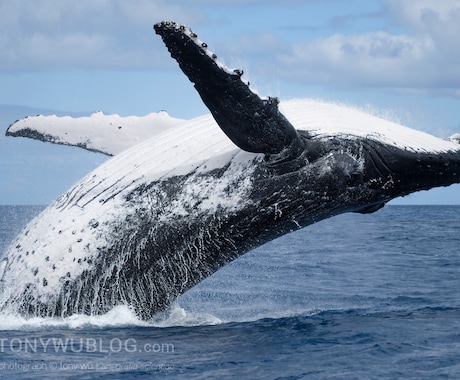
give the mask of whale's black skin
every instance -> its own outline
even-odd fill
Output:
[[[191,182],[196,185],[203,181],[211,184],[228,175],[231,170],[228,166],[202,175],[194,173],[157,182],[136,189],[125,196],[124,207],[129,211],[122,220],[113,220],[110,227],[111,233],[105,238],[112,244],[99,248],[99,255],[90,268],[76,278],[62,278],[63,288],[56,296],[43,302],[35,296],[33,288],[29,288],[17,299],[10,299],[4,308],[12,308],[24,316],[66,316],[74,314],[102,314],[121,304],[130,305],[139,317],[147,320],[166,308],[180,295],[228,263],[262,244],[292,231],[340,213],[361,209],[364,205],[363,198],[375,199],[374,190],[365,187],[360,173],[355,173],[357,162],[350,154],[338,153],[320,157],[298,170],[280,174],[266,163],[261,156],[255,156],[250,172],[242,172],[234,178],[229,192],[238,192],[249,175],[252,185],[245,207],[232,213],[219,208],[214,213],[200,212],[198,205],[205,199],[195,199],[196,205],[190,205],[189,216],[173,218],[166,224],[157,223],[165,211],[161,208],[151,207],[148,200],[156,198],[158,203],[167,204],[175,199],[186,185]],[[330,171],[324,174],[324,166],[332,167]],[[59,205],[64,211],[68,204]],[[99,228],[96,224],[88,228]],[[169,196],[160,200],[165,194]]]
[[[241,80],[242,70],[226,71],[217,64],[213,55],[210,57],[206,55],[206,44],[198,44],[194,33],[186,33],[185,27],[174,23],[165,22],[154,25],[154,29],[162,38],[171,54],[177,61],[183,71],[194,85],[206,105],[221,128],[234,143],[242,149],[250,152],[272,154],[287,154],[291,157],[298,157],[303,149],[303,143],[292,124],[278,111],[278,99],[274,98],[262,99],[250,90],[248,86]]]
[[[121,154],[105,167],[115,179],[107,186],[104,171],[97,171],[70,190],[51,207],[50,215],[57,220],[49,228],[51,237],[43,250],[27,244],[39,241],[40,226],[48,227],[49,219],[45,217],[30,225],[14,244],[0,267],[5,271],[1,274],[0,290],[21,285],[20,291],[0,298],[0,308],[27,316],[66,316],[78,313],[101,314],[120,304],[131,306],[140,318],[148,319],[168,307],[175,298],[234,259],[267,242],[292,231],[344,212],[374,212],[393,198],[416,191],[460,182],[460,150],[456,149],[440,154],[417,153],[374,140],[350,136],[312,136],[307,132],[295,129],[279,111],[275,101],[264,101],[252,92],[237,74],[221,67],[192,34],[179,25],[165,22],[154,26],[183,70],[191,79],[219,125],[231,140],[241,148],[254,153],[244,153],[237,149],[234,155],[246,154],[245,159],[233,160],[209,170],[202,169],[207,163],[186,173],[172,175],[142,182],[136,178],[122,181],[130,173],[113,174],[127,158]],[[22,276],[33,279],[17,285],[10,275],[19,268]],[[57,253],[53,244],[64,239],[66,231],[72,241]],[[215,207],[204,206],[210,199],[210,194],[218,200]],[[61,262],[74,264],[74,272],[61,267]],[[41,273],[50,273],[58,285],[53,285],[51,279]],[[176,213],[178,203],[182,211]]]

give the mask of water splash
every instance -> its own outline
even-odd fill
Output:
[[[92,316],[77,314],[65,318],[55,317],[37,317],[26,319],[17,315],[0,313],[0,331],[11,330],[34,330],[67,329],[71,330],[80,329],[92,329],[133,327],[155,327],[162,328],[180,326],[189,326],[212,325],[221,323],[221,320],[209,314],[203,314],[192,312],[188,312],[177,304],[173,304],[170,308],[159,314],[153,319],[146,321],[140,320],[131,309],[125,306],[117,306],[105,314]]]

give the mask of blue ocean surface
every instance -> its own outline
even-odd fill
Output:
[[[138,378],[205,379],[241,378],[246,379],[460,379],[460,206],[389,206],[371,215],[344,214],[292,233],[249,253],[225,267],[179,298],[169,310],[148,322],[139,321],[127,308],[119,307],[102,316],[74,316],[64,319],[25,319],[12,315],[0,315],[0,378],[28,379],[40,376],[51,379]],[[28,220],[43,208],[36,206],[0,206],[0,248],[2,252]]]

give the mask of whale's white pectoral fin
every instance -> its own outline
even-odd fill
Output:
[[[88,117],[82,117],[74,118],[69,116],[59,117],[55,115],[47,116],[39,115],[18,120],[8,127],[6,136],[26,137],[42,141],[58,144],[74,146],[112,156],[122,151],[178,125],[182,124],[186,120],[170,117],[166,111],[155,112],[141,117],[135,116],[122,117],[116,114],[105,115],[101,112],[96,112]]]

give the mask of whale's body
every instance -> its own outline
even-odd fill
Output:
[[[243,122],[254,117],[260,124],[259,104],[251,103],[252,98],[243,98],[233,110],[218,104],[210,104],[213,115],[193,119],[120,153],[89,174],[27,225],[10,247],[0,265],[0,309],[28,316],[65,316],[77,313],[102,314],[119,305],[129,305],[144,320],[165,308],[178,296],[226,264],[252,249],[289,232],[343,212],[373,212],[395,197],[419,190],[460,182],[460,146],[456,140],[443,140],[346,107],[309,100],[281,102],[279,118],[277,108],[268,108],[266,117],[270,126],[278,129],[280,137],[272,143],[268,129],[255,133]],[[234,86],[234,75],[217,66],[217,76],[224,74],[225,85]],[[226,125],[235,115],[242,120],[240,136],[238,124]],[[206,92],[210,88],[207,83],[198,83],[197,90]],[[200,92],[207,104],[216,101],[209,94]],[[183,34],[184,30],[173,25],[172,33]],[[169,34],[172,24],[162,24]]]

